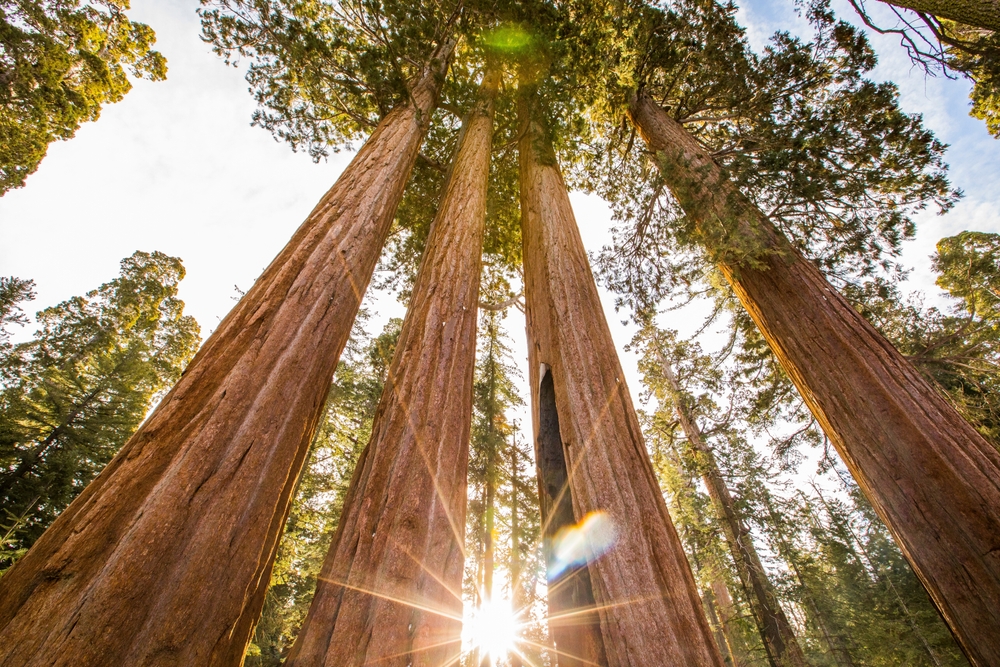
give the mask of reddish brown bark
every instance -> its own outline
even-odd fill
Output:
[[[499,74],[488,74],[482,86],[482,96],[465,123],[438,213],[433,223],[404,324],[374,422],[372,436],[358,464],[336,536],[324,563],[314,601],[285,665],[299,667],[375,664],[390,666],[447,665],[459,655],[462,611],[461,588],[472,392],[484,217],[492,135],[493,98],[499,85]]]
[[[694,579],[656,481],[627,388],[558,165],[538,118],[530,114],[530,91],[522,91],[521,106],[523,132],[519,144],[521,203],[528,341],[535,430],[539,434],[539,395],[543,363],[550,369],[563,452],[567,466],[574,515],[578,521],[593,511],[606,512],[617,527],[617,542],[609,552],[587,566],[599,612],[606,663],[611,666],[683,665],[720,667],[722,663],[703,610]]]
[[[637,97],[630,115],[649,146],[656,153],[666,181],[686,211],[701,225],[715,226],[741,236],[753,235],[768,252],[759,253],[753,266],[719,256],[721,270],[877,512],[889,528],[970,660],[978,666],[1000,665],[1000,452],[987,443],[953,408],[824,278],[814,266],[798,254],[754,205],[729,182],[696,139],[647,97]]]
[[[750,606],[770,664],[776,667],[804,667],[807,663],[792,627],[778,601],[753,542],[752,535],[736,508],[736,504],[726,484],[711,447],[705,442],[699,427],[684,400],[682,391],[670,363],[657,351],[662,371],[672,389],[675,411],[679,422],[694,453],[718,520],[722,526],[746,599]]]
[[[286,246],[208,340],[168,396],[106,468],[60,516],[23,559],[0,580],[0,663],[8,667],[34,665],[239,665],[259,614],[289,502],[339,357],[395,213],[437,97],[454,43],[441,46],[412,91],[412,101],[390,113]]]

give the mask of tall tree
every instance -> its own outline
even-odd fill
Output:
[[[147,25],[130,21],[125,12],[129,7],[128,0],[3,0],[0,4],[0,165],[0,195],[11,189],[23,186],[27,177],[37,169],[51,141],[71,139],[82,122],[97,120],[103,105],[120,101],[132,87],[127,75],[161,81],[166,75],[166,62],[162,55],[152,49],[155,39],[154,31]]]
[[[698,141],[648,97],[638,95],[629,113],[649,146],[657,155],[665,178],[692,220],[717,234],[732,235],[760,245],[761,251],[747,260],[725,251],[717,256],[721,270],[854,475],[893,533],[974,663],[986,665],[1000,659],[999,616],[983,613],[983,609],[1000,609],[1000,562],[990,556],[1000,527],[1000,456],[824,278],[819,272],[728,179]]]
[[[5,638],[0,653],[6,664],[151,664],[165,654],[179,662],[213,665],[239,663],[262,607],[278,541],[290,504],[290,498],[314,433],[334,371],[426,131],[455,43],[447,37],[432,53],[414,64],[405,99],[386,115],[355,158],[283,250],[202,347],[179,382],[104,471],[54,523],[0,583],[0,630]],[[447,24],[451,14],[436,17]]]
[[[55,518],[103,468],[141,423],[150,407],[181,374],[200,342],[197,322],[182,313],[184,305],[175,295],[185,272],[180,260],[160,253],[137,252],[121,262],[121,275],[95,290],[37,313],[39,328],[30,342],[19,344],[9,353],[18,360],[0,397],[0,504],[22,522],[0,556],[0,568],[10,567],[16,554],[25,551]],[[28,289],[22,282],[20,296]]]
[[[659,492],[614,347],[547,130],[545,111],[528,67],[521,77],[519,111],[522,133],[518,146],[519,156],[529,358],[535,431],[540,441],[548,429],[559,444],[551,449],[563,455],[574,517],[580,522],[592,512],[605,512],[616,527],[617,540],[610,552],[586,565],[600,618],[602,647],[607,664],[615,666],[667,661],[695,665],[722,665],[685,556]],[[619,484],[623,471],[632,471],[628,486]],[[551,382],[552,396],[543,403],[542,390]],[[542,418],[551,419],[554,424],[543,429]],[[541,459],[540,442],[536,442],[536,460]],[[592,535],[593,550],[602,540]]]
[[[492,134],[494,98],[501,83],[501,71],[493,68],[485,73],[479,98],[467,117],[429,238],[369,441],[354,474],[340,524],[323,567],[312,605],[286,664],[293,666],[350,665],[376,661],[402,665],[438,665],[457,659],[460,653],[461,599],[467,470],[482,245]]]
[[[717,266],[718,284],[728,284],[906,554],[970,657],[982,664],[997,662],[1000,646],[994,640],[1000,617],[981,611],[1000,607],[1000,562],[994,558],[1000,488],[996,482],[1000,456],[836,291],[816,266],[841,276],[878,269],[912,231],[911,212],[936,201],[946,206],[950,200],[939,157],[941,148],[915,120],[897,110],[894,88],[874,85],[863,77],[875,60],[858,32],[834,20],[823,2],[813,4],[809,14],[818,30],[816,43],[807,48],[782,34],[775,38],[776,47],[760,59],[745,54],[717,27],[700,33],[703,41],[683,42],[683,70],[671,76],[678,55],[667,40],[648,62],[636,61],[644,88],[631,98],[628,112],[649,150],[662,188],[670,191],[677,214],[673,237]],[[722,63],[737,74],[704,91],[692,86]],[[670,16],[656,16],[650,38],[657,45],[671,35]],[[766,62],[774,66],[792,56],[785,70],[756,69]],[[724,25],[725,6],[715,19]],[[697,129],[700,141],[683,123]]]

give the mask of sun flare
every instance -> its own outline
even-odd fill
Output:
[[[521,624],[516,613],[512,610],[509,600],[499,599],[485,602],[477,609],[471,607],[464,620],[462,637],[465,652],[470,652],[478,649],[482,657],[490,655],[490,664],[494,664],[506,658],[509,652],[515,650],[519,629]]]

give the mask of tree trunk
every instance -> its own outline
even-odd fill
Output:
[[[695,582],[657,483],[630,398],[562,177],[546,134],[530,107],[535,103],[529,86],[522,87],[519,111],[523,128],[519,148],[522,227],[529,359],[535,431],[541,438],[545,412],[540,394],[546,375],[553,381],[553,412],[558,418],[558,433],[567,468],[574,517],[579,520],[594,512],[605,512],[618,530],[615,547],[587,567],[599,613],[606,664],[615,667],[660,664],[721,667],[721,658],[712,636]]]
[[[526,614],[522,592],[522,566],[520,556],[520,549],[518,491],[519,467],[516,435],[512,434],[510,450],[511,458],[511,503],[510,507],[511,519],[511,542],[510,563],[511,601],[512,609],[519,619],[524,619]],[[523,661],[517,651],[512,651],[509,655],[510,667],[523,667]]]
[[[22,560],[0,579],[0,663],[9,666],[46,665],[239,665],[260,612],[290,500],[318,420],[339,357],[384,242],[428,124],[455,43],[449,41],[438,49],[411,91],[411,101],[390,113],[285,247],[196,355],[176,386],[106,468],[58,518]]]
[[[720,619],[715,602],[714,592],[711,590],[706,590],[704,596],[703,601],[714,636],[721,653],[724,665],[728,667],[733,667],[735,662],[726,636],[724,627]]]
[[[1000,0],[880,0],[884,3],[945,19],[949,19],[960,23],[989,30],[1000,31]]]
[[[733,289],[883,521],[887,525],[972,663],[981,667],[1000,664],[1000,452],[993,448],[822,276],[725,177],[697,140],[646,96],[635,98],[629,115],[659,160],[664,177],[685,211],[694,218],[705,236],[754,237],[768,252],[758,253],[753,262],[708,247]]]
[[[856,667],[855,663],[843,635],[843,629],[837,630],[839,625],[825,606],[821,606],[810,590],[802,573],[795,553],[784,533],[781,520],[774,508],[769,494],[765,494],[764,498],[777,542],[779,556],[783,559],[794,575],[800,592],[808,610],[807,616],[811,618],[820,631],[836,664],[840,667]],[[832,602],[828,597],[823,603]]]
[[[497,72],[485,76],[480,98],[464,124],[437,215],[433,222],[409,307],[368,443],[353,477],[340,524],[321,571],[315,597],[286,663],[287,667],[323,667],[372,664],[391,666],[446,665],[459,656],[462,615],[461,592],[472,391],[486,195],[492,136],[493,100],[501,79]]]
[[[743,667],[747,664],[746,655],[746,647],[735,625],[737,614],[736,609],[725,582],[721,576],[714,576],[711,582],[712,594],[722,626],[728,652],[732,657],[734,667]]]
[[[726,484],[712,450],[705,442],[700,430],[683,399],[683,394],[669,361],[657,349],[661,368],[672,389],[674,405],[678,420],[695,455],[718,519],[722,526],[746,598],[750,606],[770,663],[776,667],[803,667],[808,664],[790,624],[776,597],[753,542],[751,533],[736,509],[735,502]]]

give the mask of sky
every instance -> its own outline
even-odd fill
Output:
[[[39,297],[27,309],[32,312],[94,288],[118,275],[118,262],[136,250],[158,250],[182,258],[188,271],[179,293],[206,336],[235,303],[236,288],[246,291],[337,177],[352,155],[343,152],[317,164],[249,123],[255,106],[240,68],[227,67],[198,36],[197,0],[133,0],[130,17],[155,28],[158,48],[168,59],[169,71],[166,82],[138,81],[122,102],[106,107],[98,121],[83,125],[72,140],[53,144],[39,170],[28,178],[27,186],[0,197],[0,274],[34,279]],[[937,298],[928,260],[938,239],[966,229],[1000,232],[1000,143],[988,135],[982,122],[968,117],[968,82],[928,77],[912,65],[895,38],[872,35],[880,60],[875,79],[897,81],[904,111],[923,114],[925,122],[949,148],[952,184],[966,192],[963,200],[944,217],[927,212],[918,216],[918,237],[906,246],[903,261],[913,268],[911,286]],[[761,49],[775,29],[802,31],[807,27],[790,0],[744,0],[739,16],[755,49]],[[574,193],[572,199],[585,244],[592,254],[610,241],[610,213],[597,197]],[[636,399],[640,386],[635,357],[623,349],[633,333],[612,310],[613,299],[602,289],[604,304],[630,388]],[[371,300],[375,326],[390,316],[402,316],[402,308],[391,295]],[[525,357],[523,318],[516,312],[507,321],[518,361]],[[696,325],[695,316],[679,314],[668,324],[683,331]],[[833,0],[840,17],[857,21],[846,0]]]

